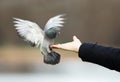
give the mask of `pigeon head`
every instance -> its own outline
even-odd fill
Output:
[[[58,31],[59,28],[53,28],[55,27],[48,29],[50,30],[45,31],[46,36],[50,39],[52,39],[56,38],[56,37],[59,32],[59,29]]]

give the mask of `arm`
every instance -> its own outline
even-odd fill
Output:
[[[107,47],[95,44],[89,43],[81,43],[79,39],[75,36],[74,35],[73,40],[74,41],[62,44],[53,45],[50,47],[55,48],[56,48],[72,51],[77,52],[80,58],[84,61],[95,63],[108,68],[114,70],[120,71],[120,50],[119,48]]]
[[[114,70],[120,71],[120,49],[119,48],[107,47],[95,44],[89,43],[83,43],[79,49],[79,52],[78,53],[80,58],[84,61],[86,61],[98,64],[108,68]]]

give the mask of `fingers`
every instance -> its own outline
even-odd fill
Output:
[[[52,48],[61,48],[61,44],[58,44],[54,45],[49,46]]]
[[[72,43],[73,42],[69,42],[61,44],[51,45],[51,49],[52,48],[62,49],[69,50],[70,47],[71,49]]]

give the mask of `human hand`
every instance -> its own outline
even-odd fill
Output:
[[[71,42],[69,42],[61,44],[51,45],[51,48],[54,48],[66,50],[77,52],[78,52],[81,45],[82,44],[80,40],[75,36],[73,36],[73,41]]]

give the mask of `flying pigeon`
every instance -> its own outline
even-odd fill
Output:
[[[44,30],[43,30],[34,22],[32,22],[30,21],[17,18],[13,18],[14,20],[14,25],[17,32],[19,36],[23,38],[23,39],[29,43],[30,43],[31,46],[35,47],[39,47],[42,54],[43,54],[44,58],[44,63],[54,65],[59,63],[60,61],[60,57],[59,53],[58,53],[54,51],[50,48],[50,45],[54,44],[54,40],[59,33],[61,29],[61,27],[63,27],[64,20],[63,15],[57,15],[57,16],[50,18],[46,24],[44,28]]]

